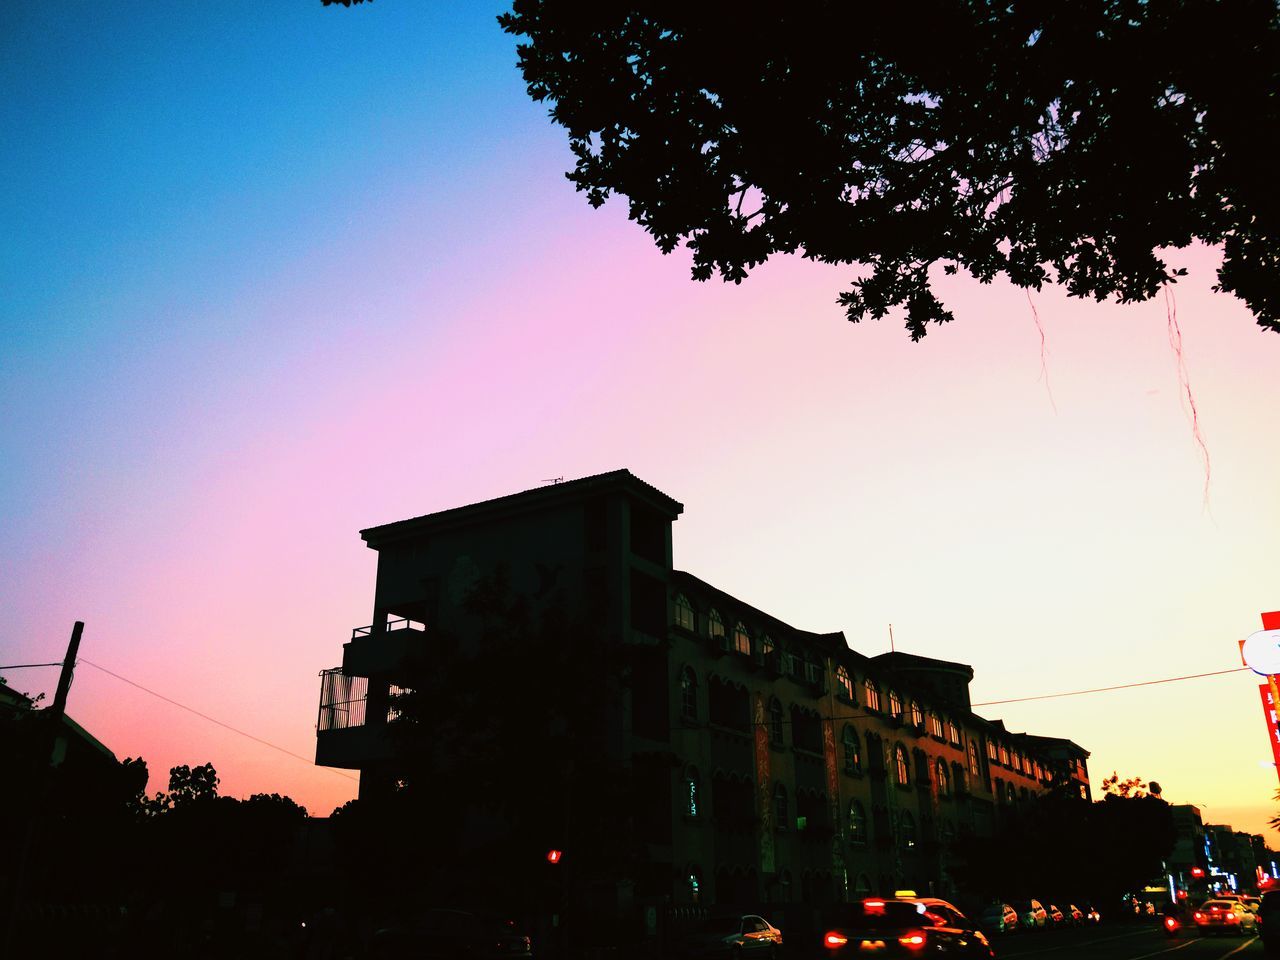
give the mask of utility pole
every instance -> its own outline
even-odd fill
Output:
[[[22,890],[31,848],[38,832],[39,820],[49,804],[52,780],[50,769],[55,764],[57,743],[84,625],[82,621],[75,621],[66,656],[61,666],[61,671],[53,705],[44,712],[49,716],[39,718],[45,721],[46,730],[39,730],[36,735],[46,737],[47,768],[36,771],[33,795],[34,801],[27,817],[21,845],[18,856],[11,899],[6,920],[3,943],[6,954],[16,946],[14,938],[17,920],[22,899]]]

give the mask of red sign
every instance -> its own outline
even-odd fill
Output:
[[[1278,774],[1280,774],[1280,722],[1277,717],[1277,707],[1273,700],[1270,684],[1266,683],[1258,685],[1262,700],[1266,722],[1274,758],[1277,765]]]

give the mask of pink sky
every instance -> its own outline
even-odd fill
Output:
[[[898,319],[853,326],[834,303],[850,272],[783,258],[760,268],[741,286],[692,283],[683,255],[660,256],[619,203],[593,212],[561,177],[569,161],[559,135],[525,98],[506,41],[477,19],[455,60],[428,58],[473,114],[432,86],[398,99],[372,95],[345,122],[363,153],[358,175],[330,173],[345,126],[297,150],[328,164],[271,222],[229,218],[206,236],[197,232],[216,213],[193,193],[191,218],[149,227],[155,258],[49,280],[48,302],[4,318],[17,361],[2,366],[8,533],[0,533],[8,562],[0,591],[0,663],[59,660],[73,620],[86,620],[83,657],[305,758],[313,754],[319,670],[339,663],[350,628],[369,622],[375,560],[357,530],[379,523],[624,466],[687,505],[675,531],[676,564],[801,628],[844,631],[857,650],[886,650],[892,622],[899,649],[973,663],[975,702],[1204,672],[1239,666],[1236,643],[1280,605],[1280,337],[1260,332],[1238,301],[1211,293],[1213,251],[1176,255],[1193,269],[1175,292],[1187,367],[1213,469],[1207,510],[1203,469],[1182,399],[1163,301],[1133,306],[1072,302],[1052,288],[1032,296],[1046,333],[1048,386],[1041,378],[1040,340],[1024,291],[948,277],[939,288],[958,320],[912,345]],[[1197,802],[1209,820],[1263,832],[1277,786],[1254,680],[1249,673],[987,710],[1016,730],[1070,737],[1091,751],[1095,784],[1112,771],[1159,780],[1173,802]],[[213,761],[226,793],[287,792],[317,814],[354,796],[355,782],[230,733],[85,666],[80,667],[67,710],[121,757],[142,755],[163,787],[169,766]],[[53,689],[57,671],[9,672],[19,689]],[[405,45],[436,43],[430,31],[406,31]],[[273,202],[294,186],[254,183]],[[419,69],[409,55],[385,83]]]

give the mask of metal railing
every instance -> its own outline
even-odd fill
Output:
[[[321,671],[322,684],[317,731],[339,730],[365,726],[368,721],[368,697],[369,679],[365,677],[346,675],[340,667]],[[390,722],[400,715],[395,705],[395,696],[409,692],[406,688],[391,683],[388,690],[389,699],[384,722]]]
[[[368,693],[368,678],[345,675],[339,667],[321,672],[322,683],[319,713],[317,727],[318,731],[338,730],[365,725]]]
[[[413,630],[417,632],[425,632],[425,625],[420,622],[411,620],[407,618],[392,618],[385,623],[381,632],[391,632],[401,630]],[[376,624],[353,628],[352,633],[352,639],[365,636],[372,636],[375,632]]]

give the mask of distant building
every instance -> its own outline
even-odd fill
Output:
[[[631,681],[619,686],[617,712],[606,720],[620,760],[630,765],[638,796],[656,798],[642,825],[649,870],[634,880],[636,896],[679,904],[818,903],[902,887],[948,893],[947,842],[962,832],[990,835],[1002,813],[1057,784],[1089,798],[1088,751],[1068,739],[1021,734],[972,712],[969,695],[971,666],[900,652],[868,656],[851,648],[842,632],[811,632],[792,625],[673,565],[671,529],[684,506],[626,471],[620,470],[364,530],[361,537],[379,554],[372,625],[356,629],[344,649],[342,667],[323,672],[316,763],[361,770],[361,797],[375,797],[393,781],[399,760],[386,731],[388,699],[410,654],[430,649],[432,632],[471,630],[461,605],[468,588],[483,574],[504,565],[515,591],[534,597],[554,584],[577,612],[591,611],[603,640],[627,650]]]

